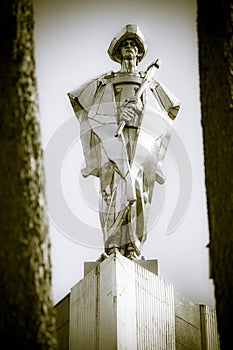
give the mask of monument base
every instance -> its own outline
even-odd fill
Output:
[[[86,263],[85,272],[85,277],[72,288],[70,294],[55,306],[57,313],[57,330],[59,350],[69,349],[102,350],[121,350],[188,349],[186,348],[216,350],[220,349],[218,339],[215,311],[205,305],[196,305],[186,298],[174,292],[173,286],[151,271],[152,270],[158,271],[156,261],[143,262],[144,267],[139,262],[132,261],[118,253],[115,253],[101,261],[93,263]]]

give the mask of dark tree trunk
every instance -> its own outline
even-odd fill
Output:
[[[198,0],[198,26],[199,48],[200,82],[202,121],[204,142],[205,176],[207,195],[208,212],[210,235],[210,254],[212,273],[215,289],[216,307],[221,349],[228,349],[232,341],[233,309],[233,188],[233,176],[231,172],[233,165],[233,44],[233,0],[218,0],[210,2]]]
[[[33,33],[34,25],[32,0],[1,0],[0,5],[0,155],[0,204],[1,208],[0,235],[0,342],[8,349],[34,350],[39,349],[55,349],[55,326],[51,293],[51,278],[50,245],[48,235],[48,224],[46,216],[45,204],[42,151],[40,141],[40,129],[38,119],[37,90],[36,88]]]

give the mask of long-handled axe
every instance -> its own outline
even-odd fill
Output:
[[[130,99],[127,99],[124,104],[125,108],[130,103],[139,101],[140,98],[148,85],[152,79],[154,75],[156,70],[159,69],[161,63],[160,59],[156,59],[149,65],[145,73],[146,73],[142,83],[138,90],[136,92],[134,97]],[[119,137],[122,133],[124,126],[125,128],[126,122],[127,121],[123,120],[120,123],[120,124],[115,135],[115,137]]]

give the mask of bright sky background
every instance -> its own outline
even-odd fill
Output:
[[[200,116],[197,37],[196,30],[196,0],[149,0],[87,1],[35,0],[35,25],[36,61],[42,143],[46,158],[45,167],[47,189],[48,212],[50,219],[51,253],[53,278],[52,282],[54,304],[62,299],[83,276],[83,261],[95,261],[103,251],[102,233],[100,227],[98,213],[98,180],[92,177],[85,179],[80,174],[84,159],[79,137],[79,124],[75,118],[67,96],[68,92],[84,83],[89,79],[111,70],[117,70],[121,67],[109,58],[107,50],[111,40],[127,23],[137,24],[143,32],[148,44],[148,53],[138,68],[143,70],[156,58],[161,58],[162,64],[156,75],[156,79],[167,86],[181,101],[181,109],[174,123],[174,134],[164,166],[167,182],[162,186],[156,185],[148,225],[148,238],[141,253],[148,259],[158,259],[160,276],[173,284],[175,289],[197,303],[214,305],[213,282],[209,279],[208,252],[206,246],[209,240],[204,179],[202,135]],[[191,192],[190,202],[180,211],[178,226],[173,227],[171,221],[179,195],[183,194],[183,204]],[[173,228],[169,233],[168,226]]]

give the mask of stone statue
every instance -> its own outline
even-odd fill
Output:
[[[138,259],[141,254],[141,248],[146,239],[147,233],[147,220],[155,182],[163,184],[165,179],[162,169],[163,162],[169,142],[172,123],[178,113],[180,104],[176,97],[164,86],[153,78],[155,70],[159,68],[159,59],[152,63],[146,71],[138,71],[138,65],[145,55],[147,50],[146,42],[142,33],[138,26],[133,24],[129,24],[111,41],[108,52],[111,59],[121,64],[120,70],[116,72],[112,71],[101,75],[68,94],[73,109],[80,123],[80,134],[86,166],[81,172],[84,177],[92,175],[98,177],[100,181],[100,194],[99,215],[104,238],[105,251],[108,255],[117,250],[123,255],[131,259]]]

